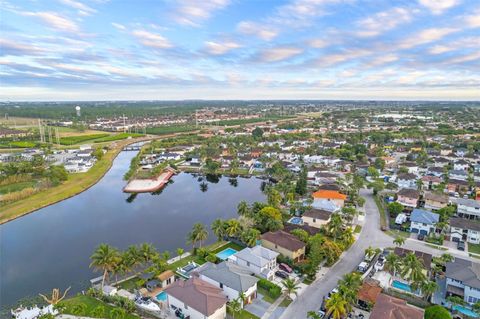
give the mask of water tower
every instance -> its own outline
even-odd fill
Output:
[[[76,106],[75,108],[77,117],[80,117],[81,115],[81,107],[80,106]]]

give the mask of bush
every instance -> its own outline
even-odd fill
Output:
[[[212,253],[209,253],[205,258],[206,261],[214,263],[217,263],[218,259],[218,257]]]
[[[450,319],[452,318],[448,310],[447,309],[440,305],[432,305],[434,306],[427,307],[425,310],[424,318],[427,319]]]
[[[262,288],[268,291],[271,297],[276,299],[277,298],[281,295],[281,288],[277,285],[265,279],[260,279],[257,283],[258,287]]]

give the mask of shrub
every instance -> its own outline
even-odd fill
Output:
[[[281,288],[277,285],[265,279],[260,279],[257,284],[258,286],[268,291],[270,295],[270,297],[274,298],[278,298],[281,294]]]
[[[424,318],[427,319],[450,319],[452,318],[448,310],[447,309],[440,305],[432,305],[434,306],[427,307],[425,310]]]
[[[209,253],[205,258],[205,260],[209,262],[216,263],[218,261],[218,257],[212,253]]]

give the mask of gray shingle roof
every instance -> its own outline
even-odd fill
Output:
[[[256,284],[259,279],[253,276],[251,271],[242,267],[236,265],[225,261],[217,265],[209,262],[201,266],[201,267],[197,272],[202,275],[222,284],[227,286],[239,292],[246,292],[250,288]]]
[[[467,199],[460,198],[456,199],[457,204],[467,206],[469,207],[480,208],[480,201],[475,200],[471,199]]]
[[[477,288],[475,289],[480,289],[480,264],[469,261],[463,259],[457,258],[452,262],[448,262],[446,265],[446,277],[460,281],[467,286]]]
[[[414,222],[429,224],[434,224],[438,223],[439,219],[439,215],[425,210],[419,209],[414,209],[411,214],[410,219],[413,223]]]
[[[261,246],[256,246],[252,248],[246,248],[236,253],[235,256],[240,259],[247,261],[255,265],[262,267],[268,264],[272,259],[276,259],[279,254],[271,250]]]

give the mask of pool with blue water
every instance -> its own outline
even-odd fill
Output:
[[[458,305],[452,306],[453,310],[457,310],[459,312],[468,316],[469,317],[475,318],[479,318],[480,317],[479,314],[478,314],[472,310],[466,307]]]
[[[227,248],[222,251],[216,254],[216,256],[222,260],[226,260],[232,255],[238,252],[236,250],[232,248]]]
[[[166,302],[167,300],[167,294],[164,291],[160,292],[160,293],[156,295],[156,299],[159,301]]]
[[[412,291],[410,285],[406,284],[396,280],[393,280],[392,285],[392,287],[409,292],[411,293]]]

